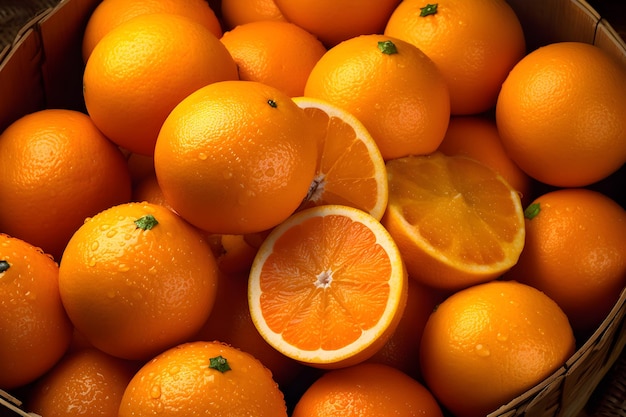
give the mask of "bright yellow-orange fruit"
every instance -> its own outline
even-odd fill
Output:
[[[624,165],[626,158],[626,72],[622,66],[599,47],[579,42],[559,42],[542,47],[530,53],[513,68],[502,86],[496,109],[496,121],[505,149],[518,166],[536,180],[558,187],[582,187],[603,179]]]
[[[130,382],[123,396],[119,411],[118,417],[133,417],[160,414],[167,410],[168,417],[184,417],[206,415],[217,417],[287,417],[286,405],[282,394],[268,369],[250,354],[218,342],[191,342],[174,347],[160,354],[148,362],[138,371]]]
[[[132,152],[151,156],[154,151],[154,146],[161,126],[170,112],[181,100],[194,91],[213,82],[238,79],[237,66],[226,48],[213,33],[199,23],[179,15],[164,13],[158,13],[138,16],[121,24],[107,33],[94,48],[86,64],[83,80],[85,105],[88,112],[96,125],[111,141]]]
[[[95,46],[108,32],[122,23],[141,15],[159,13],[167,13],[179,15],[192,19],[203,25],[218,38],[222,35],[221,25],[213,10],[205,0],[106,0],[98,4],[90,16],[83,35],[82,48],[83,60],[86,62]]]
[[[67,247],[59,269],[59,287],[62,300],[68,314],[74,325],[93,346],[111,355],[127,359],[147,360],[164,350],[185,340],[197,332],[210,314],[217,290],[217,266],[210,248],[198,231],[166,207],[148,203],[128,203],[109,208],[89,219],[74,234]]]
[[[221,8],[222,20],[227,29],[231,29],[239,25],[251,22],[266,20],[282,21],[286,21],[274,0],[221,0],[220,3]]]
[[[253,322],[265,340],[286,356],[315,367],[334,368],[349,366],[363,361],[378,351],[395,330],[404,310],[407,296],[407,276],[399,250],[389,234],[375,218],[363,211],[352,207],[336,205],[322,205],[297,212],[272,230],[259,249],[249,276],[248,293],[249,306]]]
[[[425,382],[439,402],[457,417],[483,417],[504,405],[546,378],[566,362],[575,351],[575,340],[567,317],[556,303],[546,295],[535,288],[513,281],[493,281],[456,292],[440,304],[430,317],[423,332],[420,349],[421,367]]]
[[[332,417],[355,416],[373,416],[388,417],[395,416],[418,417],[443,417],[442,410],[433,396],[426,387],[402,372],[390,366],[379,364],[359,364],[348,368],[328,371],[318,379],[305,391],[296,404],[292,417]]]
[[[0,136],[0,154],[2,158],[0,165],[0,193],[2,202],[0,206],[0,231],[21,239],[41,248],[59,261],[67,243],[76,229],[81,226],[85,218],[116,204],[127,202],[131,195],[131,181],[128,168],[122,153],[102,134],[88,116],[78,111],[59,109],[46,109],[23,116],[8,127]]]
[[[286,19],[302,27],[316,36],[329,47],[333,46],[345,40],[361,35],[367,34],[382,33],[388,19],[395,7],[399,4],[401,0],[344,0],[339,2],[331,0],[274,0],[279,9]]]
[[[379,220],[386,209],[388,197],[388,187],[385,163],[376,142],[361,122],[350,113],[326,101],[307,97],[297,97],[293,100],[303,109],[311,122],[309,128],[315,132],[318,145],[318,159],[315,177],[301,208],[325,204],[339,204],[351,206],[367,212]]]
[[[40,379],[36,383],[29,391],[28,398],[26,402],[26,409],[39,415],[50,417],[67,417],[112,416],[117,415],[122,396],[129,382],[139,367],[136,363],[111,356],[93,348],[86,348],[64,356],[60,362]]]
[[[518,262],[504,277],[514,279],[539,289],[555,300],[567,315],[573,328],[582,341],[590,336],[607,316],[618,299],[621,291],[626,287],[626,211],[612,199],[596,191],[585,189],[560,189],[538,196],[526,210],[526,243]]]
[[[382,222],[397,243],[406,264],[410,277],[425,285],[440,289],[455,290],[496,278],[508,270],[517,262],[524,245],[525,233],[523,211],[519,195],[497,172],[476,160],[461,156],[447,156],[439,152],[426,156],[412,156],[389,161],[387,167],[389,182],[389,204]]]
[[[451,113],[457,115],[479,114],[494,107],[502,84],[511,69],[526,54],[524,34],[519,20],[514,11],[505,0],[441,0],[432,4],[419,0],[404,0],[397,6],[387,23],[383,34],[407,41],[415,45],[435,62],[443,75],[449,88]]]
[[[200,229],[219,234],[242,234],[259,232],[274,227],[295,211],[307,193],[314,177],[317,158],[316,139],[310,130],[303,110],[297,106],[289,96],[275,88],[258,82],[240,80],[214,83],[198,90],[182,101],[169,115],[160,132],[155,151],[155,168],[159,184],[168,203],[185,219]]]
[[[443,76],[433,61],[415,46],[407,42],[392,37],[374,34],[356,37],[345,41],[328,50],[311,71],[305,87],[305,96],[324,100],[345,110],[360,120],[375,140],[385,160],[416,154],[429,154],[436,150],[443,139],[450,116],[450,102],[447,84]]]
[[[324,45],[313,35],[295,24],[283,21],[257,21],[240,25],[224,33],[221,40],[226,47],[237,64],[239,73],[239,79],[244,80],[261,82],[279,89],[291,97],[299,96],[303,94],[306,81],[313,67],[326,51]]]
[[[53,259],[34,246],[22,240],[0,233],[0,340],[0,389],[6,390],[16,388],[32,382],[50,369],[59,361],[70,345],[73,327],[64,310],[59,292],[58,281],[59,269]]]

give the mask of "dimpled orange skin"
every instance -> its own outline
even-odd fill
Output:
[[[567,317],[555,302],[537,289],[514,281],[493,281],[488,283],[476,285],[454,293],[440,304],[428,319],[423,333],[419,352],[422,372],[425,382],[440,403],[457,417],[483,417],[512,400],[546,378],[566,362],[575,351],[575,339]]]
[[[375,34],[361,36],[344,41],[326,52],[311,71],[304,90],[306,96],[325,100],[351,113],[360,120],[375,140],[385,160],[416,154],[421,155],[431,153],[437,149],[445,134],[450,116],[450,105],[448,88],[443,76],[432,60],[416,47],[409,43],[392,37]],[[398,53],[383,53],[379,48],[379,42],[392,41]]]
[[[83,92],[86,109],[96,125],[111,141],[132,152],[151,156],[161,125],[171,110],[184,98],[195,90],[213,82],[238,79],[237,66],[224,46],[215,35],[199,23],[179,15],[163,13],[157,13],[138,16],[121,24],[106,34],[95,46],[86,64],[83,79]]]
[[[209,415],[213,417],[287,417],[286,405],[282,394],[268,369],[250,354],[220,342],[209,342],[199,341],[179,345],[160,354],[141,368],[130,382],[123,396],[119,411],[118,417],[140,417],[156,415],[165,415],[169,417],[196,417]],[[231,369],[223,372],[210,366],[211,360],[219,357],[225,359]]]
[[[536,180],[556,187],[582,187],[604,179],[626,163],[626,69],[599,47],[580,42],[558,42],[540,48],[525,56],[511,71],[502,86],[496,106],[496,121],[505,150],[523,171]]]
[[[165,349],[183,341],[198,331],[209,315],[216,295],[217,279],[217,265],[210,248],[197,231],[169,209],[159,205],[146,203],[127,203],[106,210],[86,221],[70,240],[60,265],[59,286],[62,299],[68,314],[75,326],[92,345],[109,354],[127,359],[146,360]],[[149,231],[138,228],[135,221],[149,214],[159,222]]]
[[[518,263],[505,274],[505,278],[518,280],[539,289],[555,300],[567,315],[577,335],[583,340],[591,335],[608,315],[626,284],[626,211],[612,199],[596,191],[578,188],[568,188],[545,193],[537,197],[532,203],[540,205],[536,216],[526,219],[526,242]]]
[[[0,260],[8,263],[0,274],[0,352],[0,389],[11,389],[30,383],[50,369],[62,356],[70,345],[73,327],[64,311],[58,288],[58,266],[49,256],[44,254],[37,248],[22,240],[0,233]]]
[[[286,94],[275,88],[254,81],[225,81],[209,85],[196,91],[180,103],[167,118],[159,134],[154,155],[156,175],[166,200],[185,219],[200,229],[213,233],[226,234],[239,234],[260,232],[274,227],[295,211],[308,191],[315,173],[317,156],[316,139],[308,128],[305,113]]]

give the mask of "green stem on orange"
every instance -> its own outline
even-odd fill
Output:
[[[396,45],[390,40],[385,40],[387,41],[379,41],[378,44],[378,48],[382,53],[387,54],[389,55],[398,53]]]
[[[533,203],[528,206],[524,211],[524,217],[529,220],[531,220],[538,215],[541,210],[540,204],[538,203]]]
[[[228,371],[231,370],[231,369],[226,358],[225,358],[220,355],[216,357],[212,358],[209,359],[209,368],[218,370],[219,372],[223,373]]]
[[[6,271],[10,268],[10,264],[5,260],[0,260],[0,273],[2,273]]]
[[[150,214],[148,214],[134,221],[137,227],[143,230],[150,230],[158,224],[158,222],[154,216]]]
[[[437,13],[438,3],[434,3],[436,4],[428,4],[425,6],[420,8],[420,17],[424,17],[429,15],[433,15]]]

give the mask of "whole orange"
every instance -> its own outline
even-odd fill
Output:
[[[292,417],[332,417],[355,416],[404,416],[443,417],[442,410],[433,396],[425,386],[393,367],[381,364],[364,363],[345,368],[328,371],[307,388],[296,404]]]
[[[118,416],[122,417],[158,415],[166,412],[168,417],[210,415],[216,417],[287,417],[286,405],[282,394],[268,369],[250,354],[220,342],[199,342],[182,344],[167,350],[145,364],[133,377],[124,393]]]
[[[591,335],[608,314],[626,285],[626,211],[614,201],[605,195],[595,191],[574,188],[551,191],[536,198],[526,210],[526,242],[518,263],[504,276],[530,285],[544,292],[559,304],[568,317],[573,328],[581,340]]]
[[[22,240],[0,233],[0,341],[0,389],[11,389],[30,383],[53,367],[69,347],[72,336],[73,328],[63,308],[59,292],[58,281],[59,269],[53,259],[34,246]]]
[[[559,42],[542,47],[530,53],[515,66],[506,79],[499,95],[496,110],[496,121],[505,148],[512,159],[529,175],[537,180],[554,186],[567,187],[585,186],[603,179],[621,167],[626,161],[626,72],[622,66],[599,47],[579,42]]]
[[[127,359],[145,360],[168,348],[185,340],[198,331],[209,315],[216,295],[217,279],[217,266],[210,248],[199,232],[169,209],[159,205],[147,203],[127,203],[112,207],[90,218],[73,236],[68,245],[59,269],[59,287],[62,300],[68,314],[74,325],[93,346],[111,355]]]
[[[505,0],[442,0],[432,4],[419,0],[404,0],[394,11],[387,23],[384,34],[410,42],[419,48],[437,64],[449,87],[452,114],[478,114],[494,107],[502,83],[511,69],[525,54],[525,42],[523,30],[516,14]]]
[[[305,96],[325,100],[351,113],[360,120],[375,140],[385,160],[416,154],[428,154],[436,150],[445,134],[450,116],[450,105],[448,87],[442,74],[432,60],[416,47],[408,42],[382,35],[375,34],[359,36],[345,41],[328,50],[313,68],[305,86]]]
[[[276,5],[288,21],[295,23],[316,36],[329,47],[356,36],[367,34],[382,33],[389,17],[401,0],[346,0],[338,2],[331,0],[275,0]]]
[[[47,109],[26,115],[14,122],[0,136],[0,152],[3,156],[3,161],[0,165],[0,193],[2,200],[0,207],[0,230],[39,247],[59,260],[68,241],[76,229],[81,226],[85,218],[116,204],[127,202],[131,195],[131,182],[128,168],[123,155],[97,128],[88,116],[77,111],[60,109]]]
[[[238,66],[240,79],[261,82],[279,89],[291,97],[302,96],[307,79],[313,67],[326,51],[324,45],[313,35],[295,24],[283,21],[271,21],[267,20],[242,24],[229,31],[225,32],[221,39]]]
[[[76,417],[116,416],[123,394],[127,385],[138,369],[138,365],[134,362],[128,361],[108,355],[94,348],[86,348],[66,356],[53,368],[35,383],[29,393],[26,405],[28,410],[42,416],[51,417]]]
[[[98,4],[90,16],[84,31],[82,45],[82,59],[86,62],[95,46],[105,34],[122,23],[141,15],[157,13],[169,13],[183,16],[196,21],[204,26],[218,38],[222,35],[221,25],[215,13],[206,0],[107,0]]]
[[[492,281],[458,291],[439,304],[428,320],[424,329],[419,352],[422,374],[427,386],[444,407],[458,417],[483,417],[505,404],[543,380],[565,363],[575,351],[575,339],[567,317],[556,303],[546,295],[535,288],[513,281]]]
[[[282,21],[286,21],[274,0],[221,0],[221,7],[222,21],[227,29],[231,29],[241,24],[264,20]]]
[[[305,113],[286,94],[275,88],[259,82],[237,80],[214,83],[198,90],[182,101],[169,115],[159,134],[154,156],[157,178],[166,200],[185,219],[202,230],[220,234],[238,234],[258,232],[274,227],[295,211],[308,191],[315,173],[317,156],[316,138],[308,129]]]
[[[88,112],[100,130],[115,143],[132,152],[152,156],[160,127],[171,110],[185,97],[199,88],[216,81],[238,79],[236,65],[226,48],[215,35],[199,23],[182,16],[163,13],[157,13],[138,16],[123,23],[108,32],[95,47],[86,64],[83,80],[85,104]]]

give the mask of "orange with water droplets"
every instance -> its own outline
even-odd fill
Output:
[[[365,126],[376,142],[385,160],[416,154],[428,154],[434,152],[444,138],[450,116],[450,99],[447,85],[443,76],[433,61],[414,45],[399,39],[378,34],[358,36],[345,41],[328,50],[317,63],[309,75],[304,92],[305,96],[324,100],[352,114]]]
[[[439,305],[429,318],[423,332],[419,353],[422,373],[427,386],[442,405],[457,417],[482,417],[496,410],[545,379],[565,363],[575,351],[575,339],[567,317],[556,303],[545,294],[534,288],[514,281],[495,281],[473,286],[454,293]]]
[[[198,90],[187,97],[172,111],[163,125],[157,140],[154,159],[157,178],[166,200],[186,220],[200,229],[217,234],[243,234],[260,232],[274,227],[295,211],[306,194],[314,177],[317,158],[316,139],[308,127],[304,111],[295,104],[291,98],[278,89],[259,82],[238,80],[214,83]]]
[[[4,342],[0,343],[0,389],[6,390],[16,388],[32,382],[53,367],[61,358],[68,348],[72,337],[73,327],[65,312],[61,300],[58,283],[59,269],[53,259],[38,248],[22,240],[0,233],[0,339]]]
[[[147,363],[135,374],[124,393],[119,410],[118,417],[145,416],[159,414],[166,410],[169,417],[187,417],[191,415],[209,415],[217,417],[287,417],[286,405],[282,394],[268,369],[250,354],[220,342],[203,342],[199,341],[178,345],[161,353]]]
[[[74,234],[67,247],[59,269],[59,288],[64,306],[73,324],[93,346],[111,355],[127,359],[147,360],[160,352],[185,340],[199,330],[210,314],[217,290],[217,264],[209,246],[200,233],[168,208],[151,203],[128,203],[112,207],[90,218]]]

